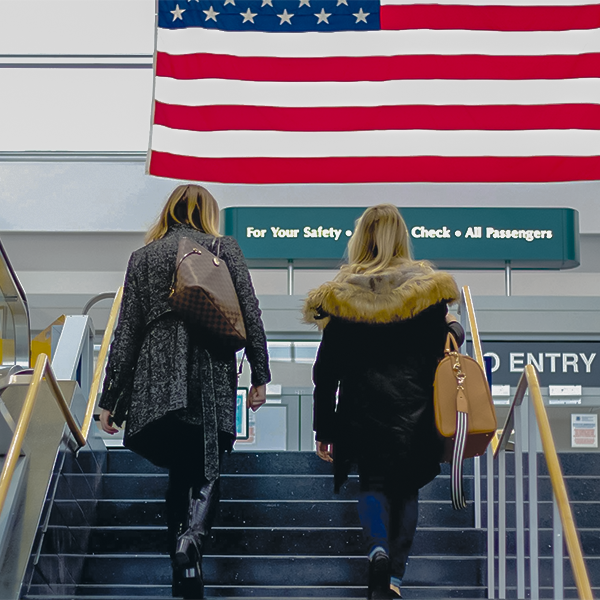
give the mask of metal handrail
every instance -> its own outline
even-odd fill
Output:
[[[548,416],[543,401],[537,372],[532,365],[526,365],[520,380],[506,420],[498,446],[494,452],[495,459],[506,447],[513,430],[515,413],[515,408],[521,404],[527,389],[534,409],[544,454],[546,459],[552,487],[562,524],[579,598],[583,600],[594,600],[579,537],[575,524],[560,464],[551,431]]]
[[[104,370],[110,344],[119,313],[124,288],[120,287],[115,296],[97,359],[89,394],[87,406],[82,428],[83,435],[87,438],[93,420],[99,388]]]
[[[98,294],[90,299],[86,304],[82,310],[82,315],[87,315],[93,306],[101,301],[107,299],[111,299],[115,298],[116,294],[115,292],[106,292]]]
[[[22,408],[0,477],[0,515],[3,509],[15,469],[19,458],[35,404],[40,386],[44,378],[49,385],[51,391],[79,448],[83,447],[86,443],[86,438],[78,426],[70,410],[66,400],[59,386],[47,355],[41,353],[37,359]]]
[[[5,300],[8,304],[9,311],[13,321],[14,329],[14,350],[9,360],[4,352],[0,364],[11,365],[16,364],[29,367],[30,363],[30,349],[31,345],[30,332],[30,320],[28,303],[25,293],[16,273],[13,268],[2,242],[0,240],[0,287]]]
[[[472,298],[469,286],[462,286],[462,295],[467,314],[473,347],[474,358],[485,372],[485,364],[481,342]],[[498,446],[498,439],[496,435],[491,438],[492,449],[495,453]]]
[[[484,370],[485,366],[482,349],[473,303],[469,286],[463,286],[462,293],[467,313],[470,328],[474,354],[475,359]]]

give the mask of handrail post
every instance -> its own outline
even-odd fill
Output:
[[[522,404],[515,408],[515,437],[514,441],[515,445],[515,505],[516,539],[516,560],[517,590],[517,598],[525,598],[525,534],[524,511],[523,464],[523,452],[524,442],[523,435],[524,431],[523,426],[523,408]]]
[[[494,525],[495,521],[494,464],[494,452],[489,446],[486,452],[487,490],[487,533],[488,555],[487,574],[488,596],[489,600],[495,598],[495,566],[494,562],[495,556],[494,550],[495,542],[495,529]]]
[[[474,504],[474,525],[476,529],[482,529],[482,500],[481,471],[481,465],[480,456],[476,456],[473,463],[474,469],[474,495],[475,499]]]
[[[553,492],[552,496],[553,516],[553,545],[554,577],[554,600],[564,600],[564,581],[563,548],[563,530],[556,496]]]
[[[287,295],[294,295],[294,261],[291,259],[289,259],[287,269]]]
[[[538,524],[538,494],[537,471],[537,434],[535,413],[535,409],[529,393],[527,402],[528,410],[528,487],[529,495],[528,499],[529,503],[529,534],[530,598],[533,600],[539,600],[539,547]]]
[[[505,295],[509,297],[512,295],[511,269],[511,263],[508,259],[505,263]]]
[[[506,546],[506,453],[504,447],[499,451],[498,462],[498,480],[499,484],[498,495],[498,587],[498,599],[506,599],[506,565],[507,561]]]

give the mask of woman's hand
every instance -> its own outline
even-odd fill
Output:
[[[111,435],[116,433],[120,430],[113,425],[112,417],[110,411],[106,410],[107,409],[102,409],[100,415],[100,422],[102,430],[107,433]]]
[[[258,386],[251,386],[247,398],[247,407],[251,409],[255,412],[266,402],[266,385],[262,385]]]
[[[448,328],[450,332],[453,336],[456,342],[457,346],[461,347],[465,340],[465,332],[462,326],[458,320],[452,315],[449,312],[446,316],[446,321]]]
[[[316,441],[316,451],[318,456],[323,460],[327,462],[333,462],[333,444],[324,442]]]

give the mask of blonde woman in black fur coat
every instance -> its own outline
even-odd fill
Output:
[[[348,247],[349,263],[342,268],[336,278],[309,293],[304,309],[305,320],[318,325],[324,331],[313,371],[314,389],[314,426],[319,457],[334,464],[335,488],[337,492],[353,466],[358,468],[360,483],[358,508],[369,559],[368,598],[397,598],[417,525],[418,490],[439,474],[440,445],[434,425],[433,404],[433,382],[437,363],[442,356],[447,332],[452,331],[460,344],[465,337],[462,328],[448,313],[448,305],[457,301],[459,294],[455,281],[449,274],[435,270],[430,263],[412,260],[407,227],[396,207],[388,204],[368,208],[358,221]]]

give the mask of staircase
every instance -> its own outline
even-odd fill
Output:
[[[331,467],[309,452],[259,453],[235,452],[226,459],[220,510],[204,560],[206,597],[306,597],[317,598],[366,597],[367,564],[354,504],[359,482],[353,476],[340,495],[333,494]],[[66,482],[58,490],[28,598],[69,596],[101,598],[150,597],[170,597],[170,562],[165,552],[166,538],[163,500],[167,474],[125,449],[109,449],[100,494],[96,499],[87,490],[87,476],[79,470],[62,474]],[[420,525],[405,580],[405,598],[485,598],[484,532],[473,529],[473,510],[454,512],[449,501],[448,476],[444,474],[422,490]],[[75,489],[81,495],[74,503]]]

